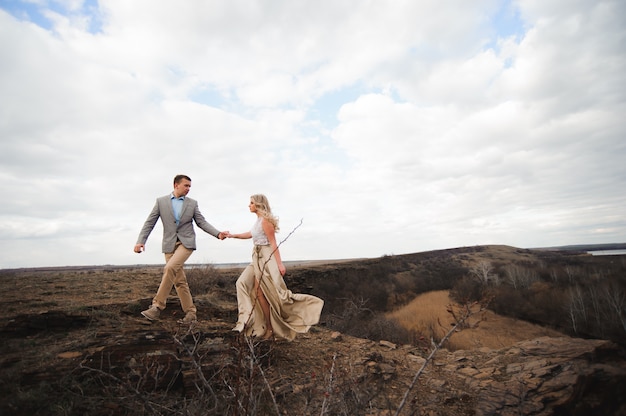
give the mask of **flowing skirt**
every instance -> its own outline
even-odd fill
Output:
[[[257,298],[255,289],[255,280],[260,280],[260,287],[270,306],[270,318],[275,338],[293,340],[297,333],[305,333],[314,325],[318,323],[324,303],[322,299],[306,294],[299,294],[291,292],[287,287],[280,273],[275,259],[272,255],[272,248],[268,245],[255,245],[252,254],[252,263],[246,267],[238,279],[236,285],[239,314],[237,325],[232,330],[243,332],[250,336],[263,336],[266,331],[265,318]]]

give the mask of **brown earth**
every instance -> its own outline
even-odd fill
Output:
[[[468,317],[466,328],[454,334],[446,346],[449,350],[486,348],[498,349],[511,346],[521,341],[547,336],[552,337],[562,337],[566,336],[555,330],[530,323],[525,321],[499,315],[487,309]],[[387,315],[391,318],[396,319],[402,326],[420,333],[434,332],[436,339],[442,338],[455,321],[449,312],[449,305],[455,304],[449,295],[449,291],[443,290],[439,291],[433,291],[419,295],[407,305]]]
[[[220,271],[221,278],[208,293],[195,296],[200,321],[188,328],[175,322],[183,315],[174,296],[158,322],[150,323],[138,314],[148,306],[160,279],[161,267],[106,267],[1,271],[0,328],[2,335],[0,366],[0,415],[75,415],[200,414],[367,415],[419,414],[423,415],[594,414],[617,415],[626,410],[621,390],[626,382],[626,367],[621,349],[607,341],[570,338],[547,329],[490,314],[483,326],[493,335],[471,336],[472,350],[438,351],[431,362],[424,361],[432,350],[429,344],[406,346],[351,337],[326,328],[323,322],[291,342],[261,342],[237,336],[230,330],[237,316],[233,284],[240,270]],[[482,345],[481,339],[498,338],[499,345]],[[405,395],[407,399],[402,412],[398,412]],[[425,362],[424,372],[416,379]]]

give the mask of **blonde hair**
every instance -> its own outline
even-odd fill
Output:
[[[265,195],[261,194],[255,194],[250,197],[254,203],[256,207],[258,213],[270,223],[274,226],[275,232],[279,232],[278,218],[272,214],[268,199]]]

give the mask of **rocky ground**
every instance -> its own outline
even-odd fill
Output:
[[[607,341],[558,337],[530,339],[502,349],[483,348],[452,352],[439,349],[431,362],[425,362],[432,350],[430,345],[407,346],[350,337],[320,325],[291,342],[264,342],[243,338],[230,331],[236,312],[231,286],[197,298],[200,321],[189,327],[176,323],[182,312],[174,297],[159,322],[151,323],[141,318],[139,312],[149,305],[159,268],[137,270],[112,268],[104,270],[45,271],[4,273],[1,277],[3,296],[0,305],[1,356],[0,361],[0,415],[174,415],[255,415],[504,415],[626,415],[623,387],[626,383],[626,363],[621,349]]]

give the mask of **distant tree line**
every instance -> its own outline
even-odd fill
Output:
[[[456,301],[481,299],[487,297],[491,298],[490,309],[499,314],[532,322],[551,327],[573,336],[608,339],[626,346],[626,256],[611,257],[569,256],[552,253],[537,261],[509,263],[482,261],[472,268],[469,273],[456,283],[452,290],[452,295]]]

